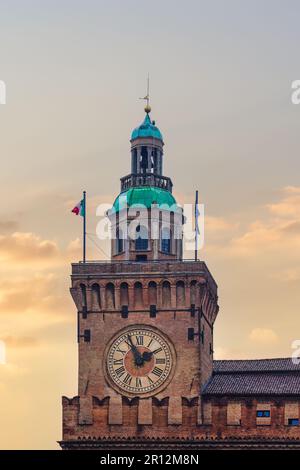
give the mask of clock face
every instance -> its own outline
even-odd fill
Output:
[[[172,362],[171,345],[163,336],[150,327],[131,327],[124,331],[114,339],[108,350],[106,363],[108,375],[111,381],[121,389],[127,392],[135,394],[143,394],[150,393],[162,386],[169,377],[173,366]]]

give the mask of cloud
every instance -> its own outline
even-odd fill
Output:
[[[17,230],[18,226],[18,222],[17,222],[13,220],[2,221],[4,220],[0,221],[0,235],[1,235],[13,232]]]
[[[233,255],[250,256],[264,254],[271,251],[276,252],[277,255],[286,253],[288,257],[292,252],[294,256],[300,255],[300,231],[297,230],[298,226],[298,222],[294,221],[287,224],[277,220],[275,221],[269,221],[265,222],[261,221],[257,221],[251,224],[247,232],[240,236],[232,239],[227,251]]]
[[[300,188],[296,187],[288,187],[283,189],[283,196],[279,202],[265,205],[265,212],[261,214],[261,217],[249,224],[242,233],[235,233],[229,242],[226,247],[226,256],[251,256],[266,255],[269,253],[276,253],[276,259],[279,255],[286,256],[288,260],[291,254],[300,260]]]
[[[217,360],[223,360],[234,359],[237,357],[239,357],[239,355],[236,355],[236,352],[231,350],[232,349],[225,348],[220,346],[216,346],[214,350],[214,359]]]
[[[272,204],[268,204],[267,207],[271,213],[281,217],[293,217],[300,218],[300,187],[289,186],[284,188],[282,192],[284,196],[281,201]]]
[[[10,377],[22,376],[27,375],[29,371],[27,367],[23,367],[16,364],[10,363],[6,363],[8,364],[2,364],[0,367],[0,380],[2,379],[6,379]],[[4,384],[1,384],[1,381],[0,384],[5,385],[5,381]]]
[[[274,330],[265,328],[255,328],[250,332],[249,337],[249,339],[253,342],[263,345],[266,345],[275,343],[278,341],[278,337]]]
[[[3,341],[6,347],[16,349],[30,348],[38,346],[40,344],[37,338],[26,336],[4,336],[0,338],[1,341]]]
[[[300,268],[298,267],[294,267],[296,268],[292,268],[282,269],[278,272],[271,273],[270,276],[273,279],[279,280],[281,282],[291,282],[291,283],[295,282],[300,281]]]
[[[41,238],[33,233],[19,232],[14,232],[14,233],[0,236],[0,260],[7,262],[12,261],[16,262],[29,263],[41,262],[47,260],[49,263],[59,256],[59,251],[55,242]]]
[[[47,274],[43,275],[39,274],[34,276],[26,278],[7,280],[0,280],[0,314],[34,312],[43,314],[46,311],[50,311],[53,316],[62,309],[57,306],[62,307],[65,303],[64,297],[61,293],[59,286],[60,282],[59,278],[51,274]]]
[[[292,194],[300,195],[300,187],[290,186],[286,186],[288,187],[283,188],[283,192],[285,192],[286,194],[290,194],[294,195]]]
[[[72,260],[80,258],[82,255],[82,241],[78,238],[77,238],[73,240],[69,242],[69,243],[66,250],[67,257]]]
[[[239,223],[238,222],[234,222],[227,220],[222,217],[205,216],[205,230],[207,230],[213,234],[217,232],[219,232],[222,234],[235,230],[239,227]]]
[[[283,226],[281,230],[286,234],[296,235],[300,235],[300,220],[298,221],[299,220],[290,222]]]
[[[232,239],[229,247],[228,248],[230,253],[234,255],[248,255],[252,256],[256,252],[261,250],[272,249],[274,246],[279,244],[281,237],[280,231],[278,231],[278,227],[271,224],[267,224],[261,221],[256,221],[249,226],[248,231],[241,235]]]

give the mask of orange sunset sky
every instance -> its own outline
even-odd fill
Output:
[[[88,231],[95,234],[97,219],[95,213],[98,203],[112,203],[119,190],[119,178],[130,171],[130,132],[144,119],[143,104],[138,98],[145,94],[146,75],[150,71],[152,116],[163,133],[165,142],[164,173],[173,179],[175,196],[180,203],[193,202],[195,189],[199,190],[200,202],[205,204],[205,245],[199,256],[206,261],[219,286],[220,311],[215,326],[215,358],[254,358],[291,356],[291,343],[300,337],[300,107],[291,103],[291,82],[300,78],[298,43],[300,5],[298,1],[250,0],[164,2],[126,1],[54,1],[13,0],[0,2],[0,79],[7,84],[7,103],[0,106],[1,204],[0,215],[0,338],[6,344],[6,364],[0,364],[0,448],[5,449],[55,449],[61,436],[61,395],[77,395],[77,376],[76,311],[69,294],[70,263],[81,258],[81,220],[69,212],[81,197],[83,188],[87,191]],[[107,259],[110,244],[98,241],[101,252],[88,240],[88,259]],[[184,254],[192,259],[192,251]]]

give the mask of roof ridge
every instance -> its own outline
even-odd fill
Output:
[[[213,361],[214,363],[219,362],[242,362],[261,361],[266,361],[285,360],[292,360],[292,358],[290,357],[278,357],[274,358],[266,358],[248,359],[216,359]]]

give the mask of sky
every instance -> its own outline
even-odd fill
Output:
[[[94,235],[97,221],[95,210],[99,203],[112,203],[119,191],[119,178],[130,172],[130,132],[144,119],[143,104],[139,99],[146,92],[146,75],[150,72],[151,116],[164,134],[164,174],[173,178],[175,198],[182,203],[193,202],[195,189],[205,207],[205,244],[200,253],[218,283],[220,311],[215,326],[215,358],[290,357],[292,341],[300,338],[300,142],[299,137],[300,107],[291,103],[291,83],[300,78],[298,55],[300,5],[298,1],[256,0],[221,0],[173,2],[166,0],[54,1],[0,0],[0,80],[6,81],[6,105],[0,105],[1,210],[0,214],[0,338],[6,344],[6,364],[0,365],[0,449],[55,449],[61,436],[61,396],[77,395],[76,311],[69,294],[70,262],[80,260],[81,223],[70,211],[86,189],[88,201],[88,231]],[[109,255],[109,243],[98,241],[100,251],[88,240],[88,259],[106,259]]]

